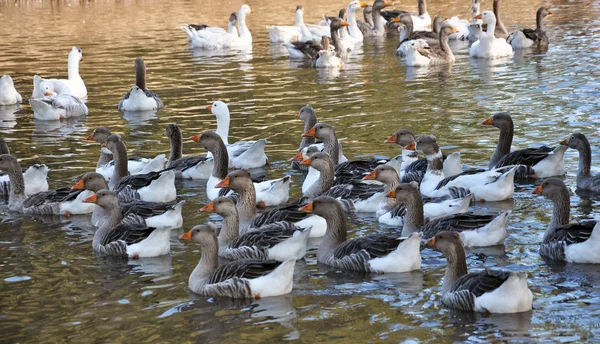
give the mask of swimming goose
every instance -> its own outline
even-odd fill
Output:
[[[388,0],[375,0],[372,6],[372,11],[373,27],[368,30],[364,33],[364,36],[376,37],[385,35],[386,29],[384,20],[381,15],[381,10],[384,8],[392,5],[392,2]],[[425,1],[421,0],[419,1]]]
[[[213,200],[220,196],[228,195],[230,190],[220,189],[215,186],[226,178],[228,173],[228,152],[220,136],[214,132],[207,131],[199,135],[190,137],[192,140],[199,143],[206,149],[212,153],[214,161],[214,167],[206,185],[206,193],[209,200]],[[274,206],[286,203],[289,198],[289,189],[291,182],[291,176],[287,176],[277,179],[269,180],[258,183],[254,183],[257,204],[264,206]]]
[[[414,26],[414,30],[427,30],[432,24],[431,17],[427,10],[427,5],[426,0],[418,0],[418,15],[410,13],[406,11],[402,10],[398,10],[382,11],[381,14],[386,21],[390,22],[395,18],[401,15],[405,14],[409,14]]]
[[[553,260],[564,261],[575,263],[600,263],[600,230],[596,228],[600,222],[594,221],[589,221],[570,223],[570,208],[569,191],[565,185],[560,179],[554,178],[548,178],[541,183],[533,192],[533,194],[539,194],[547,197],[554,203],[553,210],[552,219],[545,232],[542,243],[540,247],[540,255]]]
[[[278,222],[267,225],[257,230],[248,232],[243,235],[239,234],[239,219],[236,207],[233,201],[226,197],[219,197],[199,210],[203,212],[213,212],[223,216],[223,224],[218,236],[219,248],[219,256],[229,259],[254,259],[284,261],[291,259],[301,259],[306,253],[309,236],[311,228],[303,229],[299,228],[290,223]]]
[[[424,204],[424,217],[431,219],[457,213],[462,213],[467,211],[471,202],[472,194],[465,197],[454,199],[428,199],[428,202]],[[395,198],[385,197],[379,204],[376,212],[379,222],[384,224],[401,227],[403,223],[403,218],[406,214],[406,206]],[[380,165],[369,174],[362,179],[368,180],[377,180],[385,185],[384,194],[386,195],[395,190],[397,186],[401,183],[397,171],[392,167],[388,165]]]
[[[216,117],[217,123],[216,133],[221,137],[227,148],[229,156],[229,167],[240,169],[251,169],[265,166],[269,161],[264,151],[267,140],[263,139],[255,141],[240,141],[230,144],[228,138],[230,123],[230,112],[227,104],[221,101],[216,101],[206,107]]]
[[[314,126],[317,122],[317,118],[314,110],[311,106],[307,105],[300,109],[300,110],[295,116],[304,122],[304,132],[305,132]],[[312,137],[302,137],[298,150],[299,155],[303,150],[307,151],[309,146],[316,144],[316,138]],[[290,160],[292,160],[292,169],[306,171],[309,169],[305,166],[301,165],[298,163],[305,158],[300,156],[299,159],[295,159],[295,157]],[[315,147],[315,149],[320,151],[322,148]],[[303,153],[306,154],[306,152]]]
[[[421,265],[420,247],[421,233],[415,233],[406,238],[397,238],[379,234],[365,235],[348,240],[346,218],[340,203],[332,197],[322,196],[303,206],[300,210],[322,216],[327,221],[327,229],[317,251],[317,258],[318,262],[337,268],[349,270],[382,273],[404,272],[420,269]]]
[[[414,183],[403,183],[396,187],[396,189],[387,194],[387,197],[394,198],[406,206],[406,213],[402,230],[402,235],[406,236],[416,232],[422,232],[425,239],[429,239],[443,231],[451,231],[460,233],[460,237],[464,245],[468,247],[476,247],[502,245],[507,235],[507,231],[508,219],[511,212],[507,211],[497,215],[487,215],[477,214],[470,212],[460,213],[456,213],[436,218],[426,222],[424,215],[424,210],[423,199],[418,188],[418,184]]]
[[[344,64],[342,60],[334,48],[330,47],[329,40],[328,36],[322,36],[322,48],[317,54],[316,58],[313,63],[315,68],[341,68]]]
[[[22,98],[15,88],[14,83],[12,79],[9,75],[3,75],[0,79],[0,106],[4,105],[8,105],[21,104],[22,102]]]
[[[364,8],[368,6],[366,2],[355,0],[350,2],[347,8],[347,20],[350,25],[348,26],[349,37],[355,44],[358,43],[362,44],[364,36],[359,27],[356,16],[359,11]]]
[[[190,24],[182,26],[181,29],[186,33],[188,38],[188,42],[192,43],[197,36],[195,31],[205,30],[210,31],[217,33],[221,33],[226,32],[234,36],[240,37],[236,26],[237,24],[237,13],[234,12],[230,14],[228,21],[228,30],[226,31],[219,27],[210,27],[204,24]]]
[[[217,297],[244,298],[262,298],[287,294],[292,291],[293,283],[293,274],[295,266],[295,259],[290,259],[282,263],[274,261],[250,260],[237,260],[218,266],[218,259],[219,246],[217,236],[213,227],[209,225],[200,225],[194,227],[188,232],[180,236],[180,240],[190,240],[200,245],[201,257],[199,262],[189,277],[188,285],[191,291],[204,296]]]
[[[113,153],[115,168],[109,182],[109,187],[117,193],[125,192],[132,195],[135,199],[139,199],[150,202],[169,202],[174,201],[176,197],[175,180],[175,173],[171,170],[166,170],[134,175],[128,175],[127,166],[127,149],[120,135],[113,134],[109,136],[103,146],[106,147]]]
[[[115,166],[112,152],[107,148],[102,146],[107,140],[107,138],[112,134],[108,128],[101,127],[94,129],[94,131],[85,140],[94,141],[101,145],[100,157],[97,163],[96,172],[102,174],[107,181],[110,181],[113,174]],[[160,154],[153,158],[130,157],[127,161],[127,168],[130,174],[142,174],[152,172],[157,172],[163,170],[167,160],[165,154]]]
[[[310,186],[303,196],[312,199],[319,196],[329,196],[343,202],[345,209],[349,211],[366,212],[376,212],[380,202],[385,199],[384,186],[380,183],[363,183],[362,180],[348,180],[341,184],[334,185],[334,166],[332,161],[328,154],[323,152],[317,152],[308,159],[302,161],[301,165],[309,165],[320,172],[318,180]]]
[[[488,25],[487,31],[481,35],[480,39],[472,44],[472,45],[469,49],[469,53],[471,57],[477,58],[492,59],[504,57],[509,57],[513,56],[513,50],[511,45],[506,42],[505,38],[496,38],[493,28],[496,23],[496,18],[493,12],[489,11],[484,11],[479,15],[474,18],[477,19],[482,19],[483,23]]]
[[[145,224],[150,227],[160,228],[164,227],[177,228],[181,227],[183,222],[181,211],[185,200],[178,203],[154,202],[148,202],[129,199],[123,200],[117,195],[120,203],[120,207],[123,217],[121,223],[138,224]],[[93,172],[87,172],[70,190],[88,190],[96,193],[102,190],[108,189],[108,184],[101,174]],[[97,227],[101,226],[103,222],[107,220],[107,215],[102,207],[98,206],[94,206],[92,214],[92,224]]]
[[[24,187],[25,196],[29,197],[34,194],[40,192],[47,191],[49,187],[47,179],[49,168],[43,164],[34,164],[27,169],[23,174],[24,182],[25,186]],[[8,174],[0,173],[0,195],[10,195],[10,179]],[[10,154],[10,150],[4,139],[0,137],[0,154]]]
[[[465,19],[461,19],[457,16],[454,16],[445,20],[445,23],[455,28],[459,32],[449,35],[449,40],[468,40],[471,32],[475,34],[478,32],[475,28],[477,24],[481,30],[481,20],[473,19],[475,17],[480,13],[480,0],[472,0],[471,5],[471,11],[472,15],[470,20]],[[477,38],[473,37],[475,42],[480,37],[478,36]],[[474,28],[470,29],[471,24]]]
[[[303,18],[304,14],[304,9],[302,5],[297,5],[295,12],[295,26],[268,26],[266,27],[269,34],[269,38],[271,43],[287,43],[295,41],[304,42],[313,38],[312,34],[305,23]]]
[[[372,30],[374,26],[372,14],[372,7],[371,5],[367,5],[363,10],[363,14],[364,22],[361,21],[357,19],[356,21],[359,28],[363,35],[364,36],[368,31]]]
[[[543,26],[543,19],[552,13],[551,11],[542,6],[537,10],[536,17],[536,29],[526,29],[514,31],[507,39],[507,40],[514,49],[527,48],[535,46],[538,47],[548,47],[549,41]]]
[[[34,119],[46,121],[55,121],[73,117],[86,116],[88,115],[88,109],[85,103],[78,97],[68,94],[63,94],[54,96],[52,96],[34,99],[34,98],[29,99],[29,104],[31,105],[34,115]]]
[[[214,165],[214,159],[206,157],[205,155],[201,156],[196,155],[192,156],[183,156],[183,138],[181,130],[178,125],[173,123],[174,124],[168,124],[164,133],[169,138],[170,144],[170,156],[167,164],[167,168],[172,168],[175,172],[176,178],[191,179],[209,179],[211,175]]]
[[[82,214],[91,213],[93,208],[83,202],[92,192],[77,190],[79,191],[72,191],[66,188],[35,193],[30,196],[25,196],[25,184],[21,166],[15,157],[9,154],[2,154],[0,157],[0,169],[9,176],[10,190],[8,200],[8,210],[26,214],[49,215],[59,215]]]
[[[45,96],[51,96],[54,91],[57,95],[68,94],[83,100],[87,97],[87,90],[84,82],[79,73],[79,64],[83,59],[82,50],[74,45],[68,55],[68,79],[43,79],[38,76],[34,76],[34,90],[31,98],[42,98]]]
[[[230,188],[240,195],[236,205],[240,220],[240,235],[244,234],[252,228],[258,228],[271,223],[282,221],[286,221],[293,222],[297,227],[304,228],[311,228],[311,237],[319,237],[324,235],[326,226],[325,220],[317,216],[309,216],[305,213],[297,211],[297,208],[303,204],[301,200],[267,210],[257,216],[256,211],[256,191],[249,172],[245,170],[237,170],[229,173],[221,182],[216,185],[217,188]]]
[[[329,43],[329,38],[330,37],[324,36],[317,39],[313,39],[306,41],[293,41],[284,44],[289,53],[289,58],[299,59],[303,59],[307,58],[315,61],[315,59],[319,57],[319,52],[333,50]],[[331,33],[331,42],[336,53],[345,58],[350,48],[346,43],[341,41],[338,31],[350,25],[349,23],[340,18],[331,18],[330,25]],[[326,37],[324,41],[322,37]]]
[[[579,153],[579,164],[577,178],[577,188],[595,192],[600,192],[600,175],[591,176],[591,147],[585,135],[581,133],[574,133],[567,139],[560,142],[560,145],[566,147],[576,149]]]
[[[157,94],[151,91],[146,88],[146,67],[142,58],[136,58],[134,64],[134,69],[136,77],[136,82],[135,86],[132,86],[129,92],[124,95],[118,106],[118,111],[142,111],[161,110],[164,108],[164,104]]]
[[[439,46],[429,46],[423,49],[413,42],[406,48],[406,62],[407,66],[423,66],[434,65],[449,64],[454,62],[455,58],[448,43],[448,36],[452,33],[458,32],[456,29],[450,26],[444,26],[440,29],[439,36]]]
[[[490,160],[489,165],[490,169],[514,165],[522,165],[531,166],[539,178],[564,175],[565,171],[563,159],[567,147],[560,145],[553,148],[546,146],[542,146],[538,148],[529,148],[510,152],[513,139],[514,127],[511,116],[505,113],[497,113],[483,122],[482,125],[491,125],[501,130],[496,149]]]
[[[528,287],[527,272],[514,272],[486,269],[484,271],[468,273],[464,248],[458,233],[452,232],[441,232],[426,244],[442,252],[448,261],[448,265],[443,280],[441,295],[441,301],[445,306],[465,311],[470,311],[492,313],[516,313],[530,311],[532,307],[533,296]]]
[[[170,237],[171,229],[167,227],[158,229],[158,228],[149,227],[144,224],[136,224],[122,223],[122,215],[121,210],[117,196],[114,192],[107,190],[102,190],[87,198],[84,202],[97,205],[102,208],[106,215],[106,221],[95,231],[92,243],[93,250],[99,253],[112,256],[129,257],[135,259],[149,257],[154,257],[168,254],[170,251]]]
[[[384,141],[384,143],[394,143],[402,148],[402,162],[399,173],[401,173],[410,165],[419,159],[418,154],[414,149],[403,149],[408,146],[415,141],[415,137],[409,130],[405,129],[398,129],[395,133]],[[425,167],[426,165],[426,159],[425,161]]]
[[[189,30],[196,34],[192,39],[192,46],[195,48],[200,48],[216,50],[221,49],[246,49],[252,47],[252,36],[246,25],[246,16],[253,12],[248,5],[244,4],[240,8],[237,15],[237,20],[239,36],[223,30],[201,30],[197,31],[194,29]]]
[[[408,48],[412,43],[416,43],[424,47],[435,46],[439,47],[440,42],[439,39],[439,34],[441,30],[442,22],[434,23],[434,31],[415,30],[412,18],[410,14],[404,13],[393,19],[390,23],[399,23],[398,30],[400,34],[399,39],[399,44],[396,50],[396,54],[400,56],[405,56]],[[422,41],[426,43],[425,45]]]

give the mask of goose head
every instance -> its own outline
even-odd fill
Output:
[[[217,133],[210,131],[205,131],[200,135],[192,136],[191,139],[201,145],[206,149],[210,151],[214,151],[219,144],[225,146],[221,138]]]
[[[229,173],[225,179],[218,183],[215,187],[220,188],[230,188],[239,193],[249,188],[254,188],[253,183],[251,177],[250,172],[246,170],[237,170]]]
[[[92,140],[97,142],[97,143],[101,144],[105,143],[107,139],[111,134],[110,130],[107,128],[103,127],[99,127],[94,130],[92,134],[91,134],[85,139],[92,141]]]
[[[437,154],[439,151],[439,147],[436,141],[436,137],[432,135],[427,135],[425,136],[419,136],[416,140],[414,147],[417,151],[422,153],[428,156]],[[408,146],[404,148],[409,148]]]
[[[131,87],[130,92],[130,96],[135,96],[144,95],[145,97],[145,93],[141,88],[136,85],[135,85]]]
[[[112,134],[105,140],[107,141],[103,143],[103,147],[104,147],[108,148],[111,152],[115,153],[117,150],[117,145],[122,142],[122,139],[120,135],[116,134]]]
[[[335,132],[334,128],[330,125],[326,123],[323,123],[319,122],[309,130],[302,135],[304,137],[316,137],[316,138],[321,140],[330,139],[330,138],[335,137]]]
[[[251,7],[245,4],[243,4],[240,8],[238,18],[238,20],[240,16],[244,16],[244,17],[254,12],[251,8]]]
[[[396,189],[388,193],[386,197],[390,198],[394,198],[399,201],[403,203],[410,202],[417,198],[422,197],[420,193],[418,183],[413,181],[409,183],[402,183],[396,187]]]
[[[218,214],[224,217],[230,215],[237,215],[236,206],[234,202],[230,199],[226,197],[219,197],[199,210],[202,212],[213,212]]]
[[[549,15],[553,13],[545,7],[542,6],[537,10],[536,15],[538,17],[544,18]]]
[[[481,124],[486,125],[491,125],[499,129],[509,129],[513,128],[513,122],[511,116],[505,113],[497,113],[481,123]]]
[[[102,175],[98,173],[94,172],[89,172],[84,174],[80,180],[70,189],[75,190],[89,190],[95,192],[108,188],[106,181]]]
[[[379,11],[386,7],[392,6],[393,5],[392,1],[388,0],[376,0],[373,4],[372,6],[372,10],[375,11]]]
[[[79,48],[75,46],[73,46],[71,52],[69,53],[69,57],[70,61],[72,59],[76,61],[82,62],[83,61],[83,57],[82,50]]]
[[[289,160],[292,161],[302,161],[310,158],[314,154],[320,151],[319,150],[316,145],[312,145],[304,148],[293,157]]]
[[[12,78],[8,75],[3,75],[0,79],[0,87],[5,86],[14,87],[14,83]]]
[[[120,207],[118,198],[115,192],[107,190],[100,190],[91,196],[87,198],[82,202],[87,203],[92,203],[97,205],[104,209],[110,209]]]
[[[348,11],[353,12],[355,13],[368,6],[370,6],[365,2],[356,0],[351,2],[350,3],[348,6]]]
[[[328,153],[322,152],[316,152],[308,158],[304,160],[299,164],[304,165],[308,165],[312,167],[321,172],[333,170],[334,168],[333,163]]]
[[[45,96],[47,97],[56,95],[55,91],[54,90],[54,86],[52,82],[44,80],[41,80],[39,84],[39,88],[44,95]]]
[[[297,16],[303,17],[304,13],[304,9],[302,5],[297,5],[295,12]]]
[[[427,246],[434,248],[442,252],[446,257],[451,256],[453,257],[457,255],[457,247],[462,246],[462,243],[460,239],[459,233],[447,231],[439,232],[435,237],[426,242]]]
[[[222,119],[229,119],[230,115],[229,108],[228,110],[228,105],[222,101],[216,101],[209,105],[206,109],[211,111],[212,114],[216,116],[217,120]]]
[[[369,174],[364,177],[363,176],[363,180],[376,180],[385,184],[386,183],[390,182],[399,178],[396,170],[393,166],[389,165],[379,165]]]
[[[494,11],[483,11],[478,15],[473,18],[476,19],[481,19],[484,24],[489,24],[493,22],[494,24],[496,21],[496,17],[493,12]]]
[[[333,31],[339,30],[340,28],[350,26],[350,24],[346,21],[341,18],[337,17],[333,17],[335,18],[331,18],[330,23],[330,30]]]
[[[164,132],[164,135],[168,137],[171,140],[175,139],[181,136],[181,130],[177,124],[173,123],[169,124],[168,124]]]
[[[307,105],[303,107],[302,107],[298,113],[295,116],[302,120],[306,122],[312,120],[316,121],[316,114],[314,110],[311,106]]]
[[[325,218],[330,218],[336,214],[343,213],[343,210],[339,202],[335,199],[331,197],[327,196],[319,196],[310,203],[304,206],[299,209],[301,211],[315,214]]]
[[[566,194],[567,198],[569,194],[566,186],[563,181],[557,178],[547,178],[536,188],[534,189],[533,194],[539,194],[544,196],[552,200],[558,199]]]
[[[590,146],[589,142],[584,134],[580,133],[574,133],[567,139],[560,142],[560,144],[579,151],[583,149],[585,149]]]
[[[383,142],[386,143],[394,143],[400,146],[404,147],[414,142],[415,142],[415,136],[409,130],[403,129],[399,129],[390,137]]]
[[[17,171],[21,170],[20,166],[16,158],[13,156],[9,154],[4,154],[0,155],[0,170],[7,172]]]
[[[209,248],[214,250],[218,244],[216,231],[216,227],[211,224],[203,224],[195,226],[189,231],[183,234],[178,238],[181,240],[190,240],[200,245],[200,247],[205,249]]]
[[[230,25],[234,26],[237,25],[238,20],[237,13],[233,12],[234,13],[231,13],[228,21]]]

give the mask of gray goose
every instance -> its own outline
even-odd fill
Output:
[[[510,152],[514,133],[514,125],[511,116],[505,113],[497,113],[483,122],[482,125],[492,125],[500,130],[500,134],[496,149],[489,162],[489,168],[491,169],[509,166],[520,165],[530,166],[533,170],[530,174],[535,173],[536,177],[543,178],[564,175],[565,171],[563,160],[564,154],[567,148],[562,145],[555,147],[542,146],[537,148],[528,148]],[[521,176],[522,174],[516,175]]]
[[[536,29],[530,29],[516,30],[508,37],[508,41],[515,49],[532,47],[547,48],[549,44],[548,37],[543,26],[543,19],[553,12],[542,6],[536,12]]]
[[[311,228],[303,229],[299,228],[288,222],[276,222],[262,227],[258,230],[247,232],[241,236],[239,232],[239,218],[235,203],[227,197],[219,197],[199,210],[203,212],[213,212],[223,216],[223,225],[218,236],[219,250],[219,256],[228,259],[254,259],[284,261],[291,259],[301,259],[306,252]]]
[[[170,142],[170,154],[167,166],[175,171],[176,178],[191,179],[207,179],[210,177],[214,164],[214,160],[209,158],[205,155],[200,156],[196,155],[183,157],[183,137],[182,132],[178,125],[174,123],[167,125],[164,135],[168,137]]]
[[[454,62],[455,58],[449,45],[448,40],[450,35],[459,31],[451,26],[444,25],[440,30],[438,34],[438,44],[434,45],[422,46],[416,42],[411,42],[406,51],[407,55],[406,64],[409,66],[419,66],[436,65],[449,64]]]
[[[554,203],[552,217],[551,221],[546,229],[540,249],[540,255],[551,260],[564,261],[576,263],[600,263],[600,229],[596,229],[600,222],[592,221],[587,221],[570,223],[570,202],[569,191],[565,185],[560,179],[554,178],[548,178],[541,183],[532,193],[542,195],[550,199]]]
[[[485,215],[468,212],[448,215],[431,220],[426,223],[424,215],[424,203],[417,184],[413,183],[402,183],[386,196],[391,197],[402,203],[406,206],[406,213],[402,230],[402,235],[407,236],[416,232],[422,232],[425,239],[430,239],[439,233],[445,231],[458,232],[462,241],[465,246],[476,247],[502,245],[507,235],[507,231],[508,219],[511,212],[507,211],[497,215]]]
[[[328,38],[317,43],[315,40],[309,40],[305,42],[297,41],[283,44],[290,53],[290,57],[297,57],[302,56],[309,59],[314,63],[318,57],[320,51],[327,50],[329,49],[329,37],[323,36]],[[330,21],[331,43],[337,53],[342,55],[347,52],[341,51],[340,39],[338,31],[339,29],[344,28],[350,25],[349,23],[342,19],[337,17],[331,17]]]
[[[327,229],[317,251],[317,258],[318,262],[337,268],[348,270],[381,273],[402,272],[420,269],[421,264],[420,247],[421,233],[415,233],[407,238],[399,238],[391,237],[381,234],[371,234],[347,240],[347,230],[346,217],[339,202],[333,198],[326,196],[321,196],[304,206],[299,210],[322,216],[327,221]]]
[[[102,190],[85,199],[84,202],[94,204],[103,208],[106,215],[106,219],[96,231],[92,243],[93,250],[101,254],[112,256],[127,257],[135,259],[147,257],[154,257],[168,254],[170,251],[170,235],[171,231],[169,227],[160,229],[149,227],[144,224],[138,224],[122,223],[122,213],[117,196],[114,192],[107,190]]]
[[[577,178],[577,187],[580,189],[596,192],[600,192],[600,175],[591,176],[591,148],[589,142],[584,134],[580,133],[574,133],[567,139],[560,142],[560,146],[576,149],[579,154],[579,164]]]
[[[118,111],[154,111],[164,109],[164,104],[155,92],[148,90],[146,86],[146,67],[142,58],[136,58],[134,64],[134,69],[136,77],[136,83],[123,97],[118,106]]]
[[[465,311],[470,311],[492,313],[516,313],[530,311],[532,307],[533,296],[528,287],[526,272],[514,272],[486,269],[480,272],[469,273],[467,267],[465,253],[459,234],[454,232],[441,232],[426,243],[428,245],[442,252],[447,259],[448,263],[443,280],[441,295],[441,301],[445,306]]]
[[[258,298],[283,295],[291,292],[293,285],[293,274],[295,266],[295,259],[290,259],[282,263],[271,260],[266,261],[260,260],[238,260],[219,266],[218,261],[219,243],[214,228],[209,225],[199,225],[194,227],[188,232],[180,236],[180,240],[190,240],[200,245],[201,257],[199,262],[190,275],[188,282],[189,289],[197,294],[214,297],[245,298]]]
[[[392,2],[388,0],[375,0],[372,6],[372,11],[371,15],[372,15],[373,26],[367,29],[363,34],[366,37],[371,36],[375,37],[378,36],[382,36],[386,33],[385,23],[381,15],[381,12],[384,8],[392,5]]]
[[[357,25],[360,30],[364,36],[369,30],[372,30],[374,26],[372,14],[372,6],[370,5],[366,5],[363,9],[363,14],[364,22],[357,19]],[[383,10],[381,13],[383,17]]]

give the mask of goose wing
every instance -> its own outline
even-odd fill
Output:
[[[371,258],[383,257],[394,251],[403,240],[399,238],[394,238],[381,234],[372,234],[361,237],[358,237],[344,242],[337,247],[334,252],[334,257],[337,259],[343,259],[343,258],[360,252],[364,250],[368,253]]]
[[[520,150],[514,151],[505,155],[496,163],[495,167],[501,167],[513,165],[521,165],[534,166],[539,162],[547,157],[553,151],[555,147],[542,146],[538,148],[528,148]]]
[[[266,261],[258,260],[238,260],[225,264],[221,265],[213,271],[208,280],[207,284],[214,284],[226,281],[232,278],[239,278],[254,279],[265,275],[271,272],[278,267],[281,263],[271,260]]]
[[[433,237],[443,231],[464,232],[462,231],[474,230],[483,227],[492,221],[497,215],[489,215],[477,214],[470,212],[465,213],[453,214],[438,218],[437,218],[425,224],[423,231],[423,239],[428,239]]]

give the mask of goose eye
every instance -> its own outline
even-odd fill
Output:
[[[195,230],[197,233],[201,231],[198,229]]]

